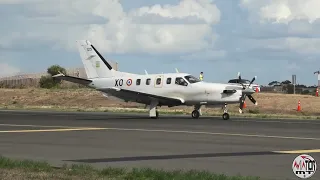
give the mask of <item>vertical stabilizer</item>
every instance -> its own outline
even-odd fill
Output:
[[[89,79],[94,78],[103,78],[115,76],[114,75],[115,70],[112,67],[96,49],[88,40],[79,40],[78,39],[77,44],[81,59],[83,63],[87,76]]]

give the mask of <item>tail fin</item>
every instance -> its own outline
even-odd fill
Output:
[[[88,40],[77,40],[77,46],[87,75],[88,79],[95,78],[103,78],[110,77],[114,76],[115,71],[112,67],[96,49]]]

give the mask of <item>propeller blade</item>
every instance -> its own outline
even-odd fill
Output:
[[[241,75],[239,71],[238,74],[238,82],[242,87],[242,89],[245,89],[245,87],[241,81]]]
[[[238,74],[238,79],[241,80],[241,75],[239,71]]]
[[[256,100],[251,96],[253,95],[248,95],[248,97],[253,104],[257,105],[257,104]]]
[[[256,77],[256,75],[251,81],[249,85],[248,86],[249,88],[254,81],[255,81]]]

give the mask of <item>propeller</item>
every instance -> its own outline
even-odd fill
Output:
[[[257,77],[256,76],[252,79],[247,87],[241,82],[241,77],[240,72],[238,72],[238,76],[239,82],[242,86],[243,92],[242,90],[242,95],[240,99],[239,112],[242,113],[244,102],[247,96],[251,102],[256,105],[257,105],[257,101],[252,97],[252,94],[256,92],[252,89],[250,89],[251,84],[255,81]]]

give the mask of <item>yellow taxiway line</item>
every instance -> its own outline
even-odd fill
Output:
[[[300,154],[315,153],[320,153],[320,149],[311,149],[307,150],[296,150],[280,151],[272,151],[272,152],[284,154]]]
[[[319,142],[320,138],[302,137],[297,137],[275,136],[262,135],[254,134],[248,134],[226,133],[211,132],[187,131],[172,130],[150,129],[138,129],[116,128],[109,128],[87,127],[83,127],[53,126],[31,125],[26,125],[4,124],[0,124],[0,126],[7,126],[34,127],[61,128],[59,129],[46,129],[24,130],[0,130],[0,133],[22,133],[43,132],[57,132],[76,131],[80,131],[101,130],[105,130],[126,131],[151,132],[173,133],[195,134],[212,135],[230,136],[247,137],[269,138],[284,139],[289,139],[310,140],[315,140]],[[273,153],[284,154],[299,154],[316,153],[320,153],[320,149],[309,149],[305,150],[290,150],[276,151],[272,151]]]
[[[28,130],[10,130],[0,131],[0,133],[23,133],[40,132],[55,132],[72,131],[82,131],[99,130],[103,130],[107,128],[69,128],[67,129],[44,129]]]
[[[1,131],[0,129],[0,133],[4,133],[25,132],[49,132],[70,131],[83,131],[94,130],[125,131],[147,132],[169,133],[188,134],[213,135],[222,136],[248,137],[263,138],[285,139],[307,140],[320,141],[320,137],[305,137],[283,136],[267,135],[261,134],[244,134],[238,133],[216,132],[197,131],[179,130],[174,130],[154,129],[150,129],[118,128],[113,128],[85,127],[81,127],[59,126],[53,126],[31,125],[25,125],[5,124],[0,124],[0,126],[24,126],[49,128],[54,128],[56,129],[48,129],[26,130],[11,130]]]

